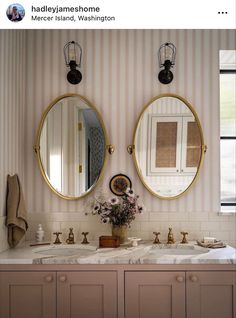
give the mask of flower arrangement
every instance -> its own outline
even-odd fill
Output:
[[[141,204],[138,204],[139,195],[138,197],[131,188],[127,188],[125,192],[121,197],[117,198],[118,197],[113,197],[106,201],[106,200],[101,201],[97,198],[93,208],[92,215],[99,215],[103,223],[109,223],[115,226],[120,226],[124,225],[129,226],[131,222],[135,219],[136,214],[139,214],[143,212],[144,208]]]

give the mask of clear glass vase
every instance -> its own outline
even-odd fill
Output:
[[[121,226],[116,225],[112,225],[112,236],[116,236],[119,237],[120,241],[121,244],[125,243],[127,240],[127,229],[128,229],[127,225],[119,225]]]

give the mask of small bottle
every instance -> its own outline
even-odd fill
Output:
[[[36,235],[35,239],[36,237],[36,242],[40,243],[44,241],[44,231],[41,224],[38,225],[38,230],[36,231]]]

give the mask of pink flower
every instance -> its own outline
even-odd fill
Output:
[[[109,202],[111,205],[115,205],[119,204],[119,202],[118,198],[114,197],[113,196],[110,200],[109,198]]]
[[[104,223],[109,223],[110,219],[109,217],[105,217],[107,218],[103,218],[102,221]]]
[[[100,205],[96,204],[95,204],[93,208],[92,214],[97,214],[98,213],[100,209]]]
[[[135,198],[130,196],[127,198],[130,203],[134,203],[135,202]]]
[[[130,188],[127,188],[125,192],[126,192],[126,194],[130,197],[134,197],[135,195],[134,191]]]

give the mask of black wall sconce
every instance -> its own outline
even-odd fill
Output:
[[[169,70],[175,65],[176,47],[171,43],[166,43],[161,45],[158,52],[159,66],[160,68],[164,67],[164,69],[159,72],[158,77],[159,81],[163,84],[170,84],[173,79],[173,73]]]
[[[82,74],[76,67],[81,68],[82,53],[82,49],[80,45],[76,42],[74,41],[69,41],[64,47],[64,53],[65,63],[67,67],[70,67],[70,71],[68,72],[67,77],[68,82],[74,85],[80,83],[82,79]]]

